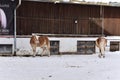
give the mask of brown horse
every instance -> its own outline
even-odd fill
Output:
[[[42,54],[41,52],[41,56],[45,55],[45,51],[47,55],[50,56],[50,42],[47,36],[38,36],[38,37],[34,35],[33,35],[30,40],[30,44],[32,48],[33,52],[33,56],[36,56],[36,48],[39,47],[43,49]]]
[[[99,49],[100,51],[99,55],[100,59],[101,57],[105,58],[105,48],[107,44],[107,39],[106,39],[103,37],[99,37],[96,41],[96,45]]]

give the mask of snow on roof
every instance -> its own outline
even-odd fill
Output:
[[[27,0],[30,1],[62,1],[67,2],[76,1],[80,2],[78,1],[90,2],[103,2],[107,3],[112,2],[120,2],[120,0]],[[23,0],[23,1],[24,1],[25,0]]]
[[[69,3],[82,4],[94,5],[98,5],[111,6],[116,6],[120,7],[120,0],[21,0],[24,1],[35,1],[44,2],[48,2],[61,3]]]
[[[86,2],[90,2],[88,1],[93,2],[103,2],[107,3],[112,2],[120,2],[119,0],[85,0]]]

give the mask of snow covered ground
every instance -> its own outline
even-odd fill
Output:
[[[106,54],[106,58],[98,58],[98,56],[97,54],[89,55],[53,55],[49,57],[46,56],[42,57],[36,56],[38,57],[0,57],[0,80],[120,80],[120,52],[109,52],[107,53]]]

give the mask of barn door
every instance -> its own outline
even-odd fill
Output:
[[[59,53],[59,41],[50,41],[50,51],[51,55],[58,55]]]
[[[91,54],[95,53],[95,42],[93,41],[77,41],[77,53],[80,54]]]

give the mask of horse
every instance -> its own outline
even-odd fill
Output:
[[[105,48],[107,44],[107,39],[103,37],[98,37],[96,41],[96,45],[99,49],[100,52],[98,56],[100,59],[101,57],[105,58]]]
[[[50,41],[47,36],[38,36],[32,35],[32,37],[30,39],[30,44],[32,48],[33,51],[33,55],[35,58],[36,54],[36,48],[39,47],[43,50],[41,54],[41,56],[46,55],[47,54],[49,57],[50,55]],[[46,54],[44,53],[46,52]]]

